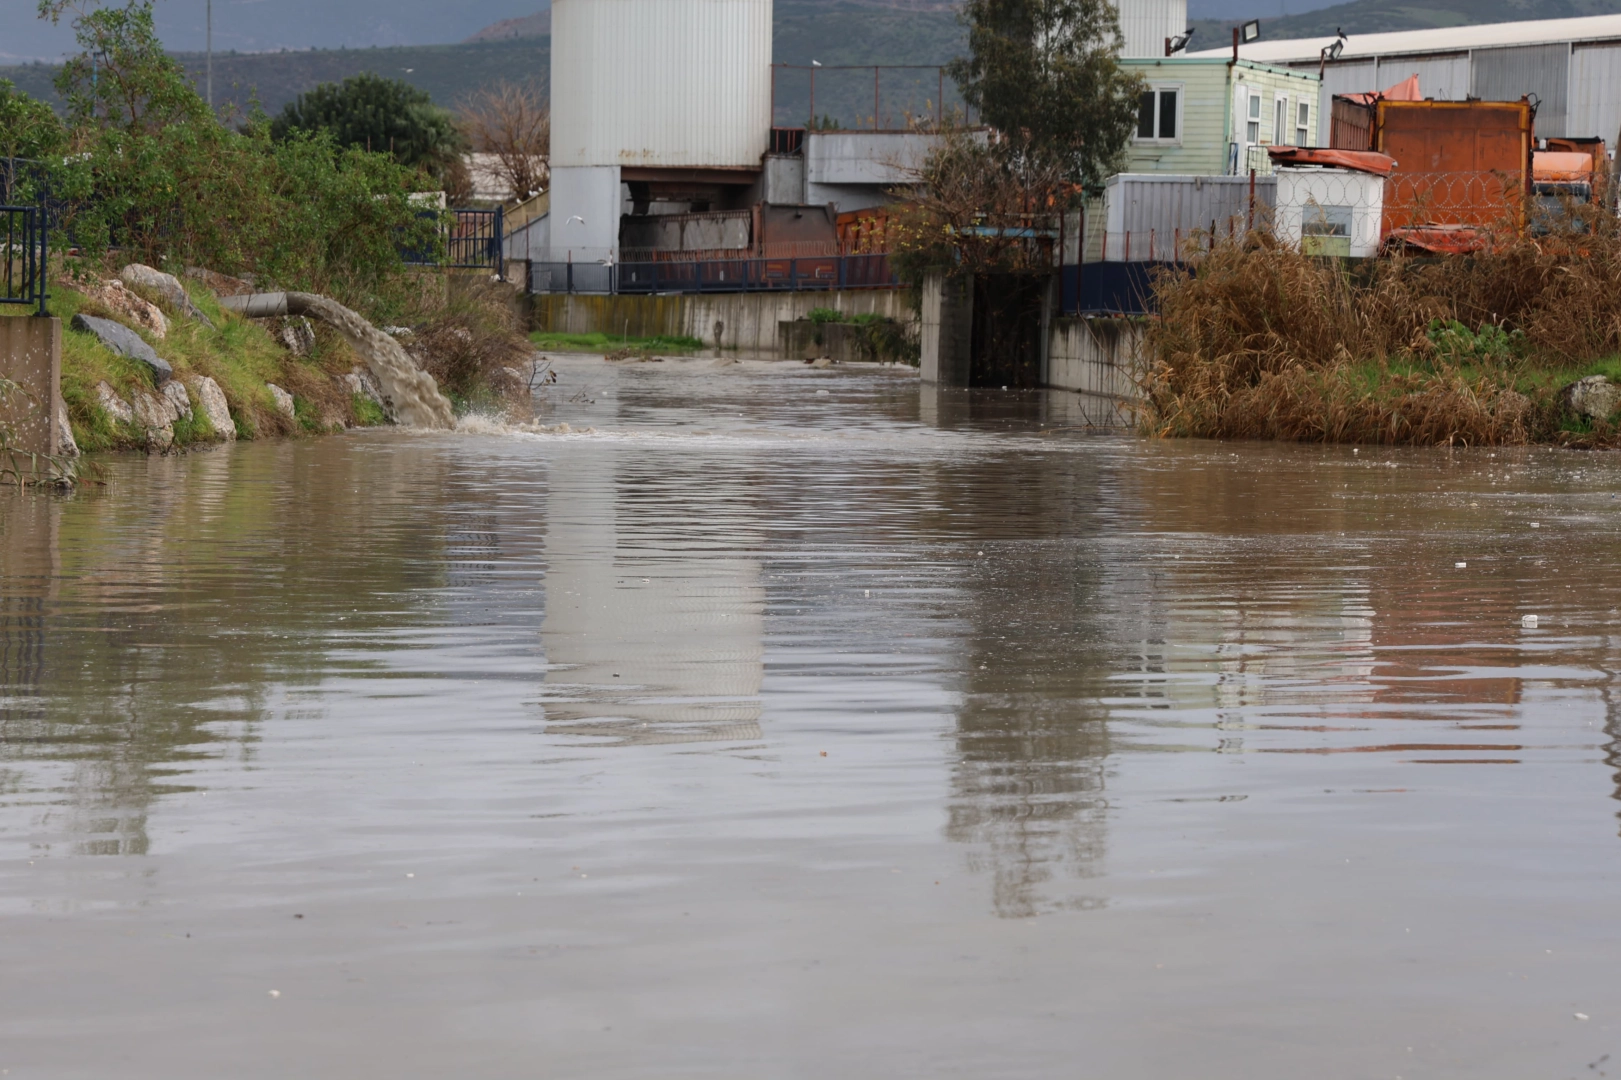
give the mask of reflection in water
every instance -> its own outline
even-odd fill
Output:
[[[544,702],[549,732],[639,744],[756,740],[760,738],[763,602],[758,561],[733,554],[752,543],[757,530],[746,488],[697,465],[672,462],[656,468],[629,456],[588,453],[570,454],[555,474],[548,502],[547,603],[542,635],[549,664]]]
[[[954,771],[947,836],[973,846],[969,865],[992,878],[992,901],[999,915],[1020,918],[1046,911],[1089,908],[1102,900],[1075,888],[1098,872],[1106,849],[1105,762],[1111,750],[1107,714],[1098,701],[1118,643],[1103,615],[1103,568],[1096,554],[1105,478],[1090,470],[1036,470],[1017,457],[979,459],[929,476],[939,505],[959,507],[996,499],[1001,492],[1017,492],[1006,513],[972,521],[956,542],[974,545],[965,586],[972,629],[965,637],[962,664],[964,690],[954,732],[961,760]]]

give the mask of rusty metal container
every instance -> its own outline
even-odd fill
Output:
[[[1500,227],[1505,224],[1524,225],[1531,180],[1534,145],[1534,107],[1524,98],[1518,101],[1378,101],[1374,107],[1372,148],[1396,159],[1397,171],[1388,184],[1385,202],[1385,232],[1424,226]]]

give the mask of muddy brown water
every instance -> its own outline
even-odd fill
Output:
[[[378,432],[107,462],[106,487],[68,498],[0,496],[0,1068],[7,1077],[1602,1077],[1621,1065],[1621,498],[1621,458],[1605,454],[1164,443],[1087,433],[1072,395],[921,393],[908,372],[562,361],[540,418],[572,432]]]

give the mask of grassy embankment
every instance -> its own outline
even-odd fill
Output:
[[[656,352],[674,354],[686,354],[696,352],[704,347],[700,339],[684,336],[667,336],[661,335],[645,337],[613,335],[600,332],[573,334],[536,331],[529,335],[530,342],[538,349],[545,351],[595,353],[604,353],[626,349],[639,352]]]
[[[1245,244],[1221,245],[1199,260],[1194,275],[1164,275],[1155,286],[1162,317],[1149,328],[1143,427],[1156,435],[1356,443],[1463,445],[1544,443],[1577,446],[1621,446],[1621,414],[1591,418],[1570,413],[1559,400],[1562,388],[1589,374],[1621,380],[1621,238],[1612,224],[1589,234],[1506,240],[1490,253],[1447,259],[1380,258],[1357,266],[1302,256],[1258,235]]]
[[[333,377],[350,371],[358,361],[345,340],[323,327],[316,327],[316,347],[308,357],[297,358],[276,341],[266,327],[222,310],[213,293],[193,282],[185,282],[193,302],[216,324],[213,330],[159,302],[169,320],[169,333],[161,340],[144,331],[141,336],[175,369],[175,377],[185,382],[191,376],[211,376],[225,393],[238,438],[250,439],[319,432],[386,422],[381,408],[364,397],[347,393]],[[129,326],[130,320],[82,292],[53,283],[49,308],[63,323],[62,392],[76,441],[83,452],[144,448],[147,434],[139,425],[116,421],[99,405],[96,386],[103,381],[128,402],[137,391],[154,392],[156,387],[149,367],[105,348],[95,336],[71,328],[71,318],[78,313],[109,318]],[[174,423],[174,442],[177,448],[218,438],[200,409],[193,408],[193,419]],[[291,419],[276,409],[269,385],[274,383],[294,395],[295,415]],[[9,307],[0,314],[26,317],[32,309]]]

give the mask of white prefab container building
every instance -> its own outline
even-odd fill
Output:
[[[1123,41],[1120,57],[1130,59],[1162,58],[1165,54],[1165,40],[1181,35],[1188,27],[1186,0],[1116,0]]]
[[[1087,261],[1173,260],[1180,257],[1189,241],[1206,242],[1212,236],[1242,235],[1249,227],[1269,221],[1277,182],[1273,176],[1257,176],[1252,186],[1249,176],[1149,174],[1119,174],[1106,181],[1102,206],[1103,235],[1095,238],[1096,225],[1089,220]]]
[[[1370,173],[1334,168],[1312,167],[1299,168],[1279,167],[1276,171],[1276,203],[1274,211],[1274,230],[1278,238],[1312,256],[1371,257],[1377,254],[1381,241],[1385,178]]]
[[[553,168],[618,166],[704,168],[758,167],[768,144],[771,121],[772,0],[556,0],[552,6],[551,161]]]

